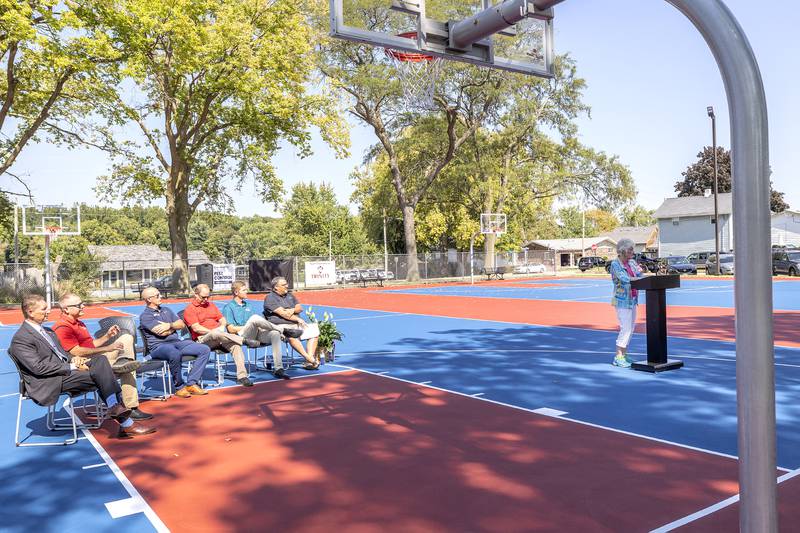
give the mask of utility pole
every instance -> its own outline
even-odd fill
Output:
[[[383,233],[384,255],[384,272],[388,272],[388,257],[387,234],[387,226],[386,211],[384,207],[383,212]]]
[[[714,176],[713,184],[714,204],[714,221],[715,241],[716,275],[720,275],[720,253],[719,230],[718,194],[718,163],[716,137],[716,121],[713,106],[708,106],[707,111],[708,115],[711,119],[712,127],[712,142],[713,154]]]
[[[329,249],[328,260],[331,261],[332,259],[332,230],[329,230]]]

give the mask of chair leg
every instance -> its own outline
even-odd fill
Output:
[[[67,411],[69,412],[72,424],[59,427],[62,429],[72,429],[72,437],[68,438],[63,441],[53,442],[29,442],[31,443],[22,442],[19,437],[19,429],[21,418],[22,401],[25,399],[21,394],[18,403],[18,409],[15,433],[15,447],[62,446],[70,445],[76,443],[78,439],[77,432],[78,426],[76,416],[72,404]],[[55,405],[47,407],[46,423],[49,430],[60,429],[52,422],[55,417]]]

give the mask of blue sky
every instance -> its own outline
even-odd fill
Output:
[[[711,145],[711,129],[706,107],[713,104],[717,112],[718,144],[729,148],[729,126],[726,99],[720,75],[710,51],[690,22],[664,0],[567,0],[555,8],[556,53],[568,53],[577,61],[578,71],[589,83],[583,100],[592,107],[591,116],[579,120],[582,143],[618,156],[632,171],[639,193],[638,202],[651,210],[657,208],[663,199],[674,195],[674,184],[704,145]],[[800,80],[800,42],[796,34],[800,25],[800,5],[788,0],[727,0],[727,4],[745,30],[759,62],[767,94],[770,125],[770,158],[774,188],[785,193],[791,208],[800,209],[800,151],[795,146],[797,136],[791,128],[800,124],[800,105],[796,96]],[[11,170],[31,183],[37,203],[98,202],[92,190],[96,177],[107,172],[109,164],[103,153],[39,145],[29,147]],[[301,160],[290,147],[283,148],[274,161],[288,189],[298,181],[326,181],[333,184],[341,201],[347,203],[353,188],[348,176],[375,139],[370,130],[353,122],[351,158],[337,161],[331,149],[315,138],[313,156]],[[253,186],[247,186],[237,198],[237,212],[242,215],[274,215],[273,209],[253,198]]]

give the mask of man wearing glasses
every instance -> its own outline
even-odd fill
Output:
[[[100,355],[106,357],[120,380],[122,387],[122,400],[124,405],[131,410],[130,418],[134,420],[146,420],[154,416],[139,409],[139,402],[135,372],[141,362],[135,361],[134,340],[131,334],[125,333],[119,336],[120,328],[115,324],[105,334],[95,339],[89,332],[87,326],[80,319],[84,314],[85,305],[77,295],[69,293],[62,297],[59,303],[61,315],[55,323],[53,328],[63,349],[75,357],[90,358]],[[136,435],[140,434],[143,427],[137,426],[125,432]],[[116,337],[115,342],[110,341]]]
[[[319,367],[319,363],[314,357],[318,340],[318,327],[315,332],[299,315],[304,311],[294,295],[289,292],[287,280],[283,277],[277,277],[272,280],[272,290],[264,299],[264,316],[288,337],[291,346],[307,361],[303,368],[307,370],[315,370]],[[288,330],[297,329],[302,330],[302,336],[298,339],[288,334]],[[307,351],[303,346],[301,340],[307,339]]]
[[[210,356],[210,350],[208,346],[189,340],[182,340],[177,332],[187,326],[170,308],[161,306],[161,295],[156,287],[148,287],[142,291],[142,296],[147,306],[140,316],[140,324],[148,345],[152,359],[166,360],[169,366],[176,391],[175,395],[182,398],[188,398],[194,395],[204,395],[208,393],[199,386],[201,378]],[[196,357],[185,383],[182,377],[182,356],[194,356]]]
[[[232,354],[235,363],[237,375],[237,383],[249,388],[254,385],[249,378],[242,349],[243,337],[226,331],[227,321],[215,304],[210,301],[210,288],[205,284],[199,284],[194,288],[195,298],[186,308],[184,314],[184,320],[189,327],[193,340],[206,345],[213,350],[221,349]]]

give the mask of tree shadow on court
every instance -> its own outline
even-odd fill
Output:
[[[684,360],[685,368],[655,375],[616,368],[611,365],[616,333],[593,330],[588,323],[584,328],[550,328],[530,326],[498,326],[486,328],[433,328],[420,337],[409,336],[387,342],[387,350],[402,353],[354,354],[341,359],[347,364],[373,371],[387,371],[391,375],[467,394],[480,394],[484,398],[530,409],[545,407],[567,412],[567,416],[592,423],[730,454],[737,454],[736,423],[735,347],[732,343],[670,337],[669,342],[670,357]],[[800,409],[793,400],[800,392],[800,370],[779,365],[777,395],[779,419],[779,463],[789,467],[800,464]],[[629,352],[637,359],[646,359],[646,336],[635,334]],[[797,358],[778,349],[778,360]]]

